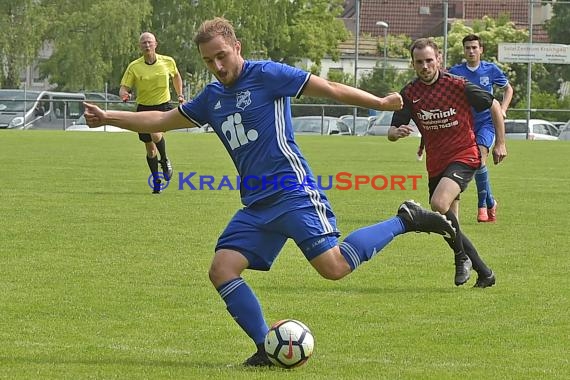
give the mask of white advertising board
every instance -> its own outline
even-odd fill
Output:
[[[560,64],[570,64],[570,45],[541,43],[499,43],[498,48],[498,58],[499,62],[523,63],[537,63]]]

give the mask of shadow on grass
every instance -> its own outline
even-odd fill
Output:
[[[398,287],[388,286],[384,287],[378,284],[371,286],[345,286],[334,288],[321,288],[310,286],[304,287],[297,284],[291,285],[280,284],[275,286],[271,285],[256,285],[256,289],[260,289],[282,293],[300,294],[305,289],[313,295],[320,293],[327,294],[331,296],[336,293],[349,293],[372,294],[407,294],[412,293],[415,295],[422,294],[431,295],[435,293],[444,294],[452,294],[459,288],[470,288],[472,285],[467,284],[461,287],[457,287],[452,284],[447,287],[445,283],[440,286],[422,286],[420,287],[411,285],[407,286],[403,286],[399,285]]]
[[[278,367],[244,367],[240,362],[232,363],[216,363],[194,362],[190,360],[158,360],[119,358],[68,358],[51,356],[47,355],[40,357],[36,355],[32,356],[14,356],[10,357],[0,356],[0,363],[6,365],[11,363],[17,365],[27,365],[31,364],[56,366],[63,365],[79,365],[94,366],[98,367],[103,366],[140,367],[159,368],[177,368],[215,370],[221,370],[225,369],[233,371],[288,371]]]

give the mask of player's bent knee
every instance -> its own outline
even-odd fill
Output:
[[[156,144],[157,143],[163,138],[163,134],[161,133],[151,133],[151,136],[152,142]]]
[[[218,287],[223,284],[240,276],[243,271],[247,268],[248,262],[246,258],[237,251],[223,249],[218,251],[217,251],[211,264],[208,274],[210,280],[215,287]]]
[[[210,267],[208,274],[210,280],[213,285],[217,287],[239,276],[239,274],[227,268],[224,268],[223,263],[217,263],[214,261]]]
[[[318,271],[319,274],[325,279],[334,281],[339,280],[345,277],[347,273],[339,271]]]
[[[219,279],[220,277],[215,268],[214,269],[214,265],[209,268],[208,275],[211,282],[214,286],[218,286]]]
[[[340,280],[352,271],[345,259],[339,254],[335,255],[331,253],[329,254],[324,254],[317,257],[311,261],[312,265],[323,278],[330,280]]]

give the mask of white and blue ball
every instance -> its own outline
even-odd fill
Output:
[[[277,322],[271,326],[264,343],[266,352],[271,362],[280,367],[288,369],[298,367],[306,363],[312,354],[314,349],[314,338],[308,327],[300,321],[292,319],[285,319]]]

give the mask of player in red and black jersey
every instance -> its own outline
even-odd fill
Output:
[[[431,208],[447,216],[457,231],[457,239],[445,239],[455,253],[455,284],[460,286],[469,280],[471,267],[479,274],[475,287],[487,287],[495,284],[495,274],[484,262],[471,242],[459,228],[459,196],[466,188],[481,164],[481,158],[473,130],[473,108],[478,112],[490,109],[496,132],[496,140],[493,152],[495,165],[500,162],[507,156],[504,134],[504,123],[500,103],[489,93],[460,77],[441,71],[438,46],[431,40],[423,38],[415,41],[410,50],[417,78],[405,86],[401,92],[404,103],[403,109],[394,113],[388,138],[391,142],[407,136],[413,131],[409,124],[411,118],[417,124],[425,143],[426,163],[429,180],[429,196]]]

